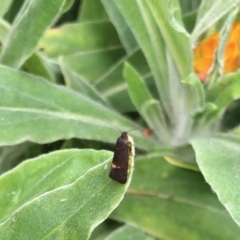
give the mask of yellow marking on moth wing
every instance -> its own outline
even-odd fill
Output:
[[[135,147],[132,137],[128,135],[128,144],[127,142],[129,149],[130,147],[130,152],[128,153],[132,154],[130,155],[134,157],[135,155]]]
[[[122,167],[115,165],[117,164],[112,163],[111,167],[114,168],[120,169]]]
[[[129,169],[128,167],[128,173],[130,170],[130,168],[134,170],[135,170],[134,165],[131,164],[130,159],[128,162]]]

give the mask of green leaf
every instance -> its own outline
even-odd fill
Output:
[[[234,100],[238,99],[240,96],[240,87],[239,82],[240,72],[234,72],[236,73],[229,74],[221,78],[218,83],[217,83],[207,92],[208,100],[212,102],[217,105],[218,109],[218,113],[222,113],[223,110]]]
[[[138,49],[138,45],[133,35],[122,14],[114,1],[102,0],[101,1],[105,8],[111,20],[115,26],[122,43],[125,49],[128,54],[132,53],[137,47]]]
[[[123,75],[128,85],[128,89],[133,103],[140,113],[141,106],[142,107],[146,101],[151,100],[152,100],[152,98],[142,79],[141,79],[139,75],[136,71],[131,65],[126,62],[124,65],[124,68]]]
[[[162,143],[169,144],[170,137],[164,117],[163,112],[160,106],[159,102],[153,99],[147,89],[144,83],[136,71],[127,63],[125,62],[123,75],[128,85],[128,91],[132,101],[134,105],[138,111],[143,117],[147,122],[149,126],[156,134],[158,138]]]
[[[78,178],[86,173],[91,168],[112,157],[112,153],[106,151],[98,152],[91,150],[64,150],[62,151],[58,151],[29,160],[24,162],[15,168],[0,177],[1,192],[0,193],[0,203],[6,207],[1,210],[0,218],[2,222],[11,216],[11,214],[21,207],[21,206],[46,192],[48,192],[65,185],[71,184]],[[6,198],[6,192],[13,192]]]
[[[54,85],[41,78],[37,77],[18,71],[14,71],[8,68],[0,66],[0,90],[1,94],[0,109],[0,145],[13,145],[27,140],[39,143],[43,143],[55,141],[59,139],[68,139],[74,137],[86,139],[91,139],[115,143],[117,137],[120,133],[108,123],[104,122],[107,121],[126,131],[140,126],[124,118],[119,114],[92,100],[65,87]],[[145,149],[158,146],[154,140],[149,138],[146,140],[138,130],[132,133],[137,147]]]
[[[102,95],[109,99],[109,100],[116,109],[122,112],[130,112],[136,110],[129,97],[127,90],[127,85],[122,76],[124,62],[126,61],[133,65],[141,76],[151,92],[154,96],[158,96],[155,84],[145,58],[142,52],[139,50],[134,52],[115,63],[115,65],[113,66],[97,81],[95,83],[96,88],[102,93]],[[124,99],[124,101],[121,100]]]
[[[203,178],[201,174],[197,172],[181,169],[166,163],[161,157],[156,154],[137,159],[134,172],[133,179],[125,197],[118,208],[114,211],[111,217],[117,220],[126,222],[138,227],[147,232],[161,239],[189,239],[193,240],[212,239],[219,239],[223,240],[230,239],[239,239],[240,229],[231,218],[217,199],[217,198]],[[221,176],[213,166],[216,175]],[[231,191],[227,186],[229,192]]]
[[[205,94],[203,86],[199,79],[196,75],[197,74],[192,73],[188,75],[182,82],[188,84],[192,87],[193,91],[191,98],[190,98],[193,104],[192,110],[193,108],[194,112],[202,112],[205,107]]]
[[[106,105],[109,106],[109,104],[105,98],[97,91],[98,90],[91,85],[90,85],[88,81],[83,78],[72,71],[64,61],[62,58],[60,61],[61,72],[62,71],[67,88],[68,87],[79,92],[95,101]]]
[[[4,42],[7,35],[9,31],[10,27],[9,23],[8,23],[2,19],[0,19],[0,41],[3,42]]]
[[[240,138],[235,136],[234,139],[232,137],[225,134],[226,137],[217,138],[197,139],[193,140],[192,143],[196,153],[196,159],[203,174],[206,180],[210,185],[214,191],[217,195],[219,199],[226,208],[236,223],[240,226],[240,207],[239,195],[240,169],[240,164],[239,160],[240,150],[239,151]]]
[[[233,25],[237,15],[239,13],[239,9],[237,8],[235,8],[227,17],[224,22],[223,26],[220,32],[219,43],[216,53],[217,63],[218,61],[219,67],[218,65],[220,76],[224,75],[224,70],[223,72],[224,66],[224,61],[225,63],[224,56],[225,51],[227,44],[227,42],[229,37],[230,31]]]
[[[181,78],[185,77],[191,72],[192,68],[192,53],[189,35],[185,29],[182,22],[181,17],[181,10],[178,1],[162,1],[152,0],[148,2],[149,6],[152,12],[160,30],[163,38],[173,58],[179,72]]]
[[[47,1],[49,0],[39,0],[37,1],[25,1],[25,3],[15,19],[10,31],[4,43],[0,61],[2,64],[10,66],[14,68],[19,68],[23,64],[25,60],[29,58],[34,51],[40,38],[46,30],[50,27],[60,14],[64,4],[66,0]]]
[[[191,132],[192,118],[191,112],[197,111],[194,108],[194,101],[192,101],[193,91],[190,86],[188,86],[182,83],[178,72],[177,67],[169,51],[167,49],[166,54],[168,66],[169,77],[168,82],[169,80],[169,96],[168,96],[171,108],[171,115],[167,116],[171,130],[171,137],[173,146],[179,146],[187,144],[189,136]],[[165,108],[164,111],[165,113]]]
[[[189,1],[181,0],[178,2],[180,3],[183,14],[185,17],[185,15],[195,11],[198,9],[199,5],[200,4],[202,0],[193,0]]]
[[[27,59],[25,63],[24,64],[24,69],[28,71],[28,72],[37,76],[39,76],[49,80],[49,81],[53,81],[54,78],[51,72],[48,68],[44,59],[39,54],[35,53],[28,59]]]
[[[19,163],[19,159],[18,157],[27,152],[28,149],[31,144],[29,143],[22,143],[22,144],[11,146],[0,147],[0,175],[5,172],[11,169]]]
[[[219,0],[213,0],[211,1],[207,0],[203,0],[198,11],[197,21],[194,29],[192,33],[191,40],[194,43],[196,43],[199,37],[211,26],[215,23],[227,13],[233,10],[238,5],[239,1],[240,0],[229,0],[225,1]]]
[[[103,21],[99,22],[78,23],[66,24],[61,27],[48,30],[40,42],[37,48],[43,49],[45,54],[52,58],[57,58],[58,56],[75,55],[80,54],[85,56],[100,52],[106,52],[110,50],[122,48],[121,42],[120,42],[115,29],[111,22],[107,21]],[[101,62],[98,63],[101,64]]]
[[[81,23],[86,22],[91,22],[104,21],[108,21],[109,19],[107,14],[101,2],[102,1],[88,0],[83,0],[80,9],[81,11],[79,15],[79,20]]]
[[[169,91],[168,78],[167,63],[165,53],[165,44],[159,29],[151,12],[146,1],[131,1],[130,5],[128,0],[116,0],[115,2],[122,13],[127,22],[139,45],[145,56],[152,74],[154,78],[158,91],[159,95],[161,99],[161,104],[170,115],[171,111],[171,107],[169,99]]]
[[[74,2],[74,0],[66,0],[63,6],[62,10],[62,14],[67,11],[71,8]]]
[[[105,219],[120,202],[131,180],[133,168],[131,169],[127,183],[123,185],[111,180],[108,176],[112,153],[104,151],[99,152],[88,150],[69,150],[57,152],[34,159],[26,162],[0,178],[1,192],[5,194],[1,196],[1,205],[12,207],[18,198],[16,210],[9,211],[9,208],[5,207],[10,213],[8,218],[0,224],[0,238],[8,239],[12,239],[17,235],[19,240],[32,239],[66,239],[66,232],[68,239],[77,239],[80,235],[82,239],[87,239],[94,228]],[[6,189],[12,193],[8,195],[8,202],[6,197]],[[130,163],[133,165],[133,158]]]
[[[109,236],[104,239],[107,240],[117,240],[121,239],[134,240],[152,240],[156,239],[152,237],[146,233],[139,229],[135,227],[128,225],[124,225],[116,230],[110,234],[109,235]]]
[[[92,233],[89,239],[90,240],[105,240],[107,235],[109,234],[123,224],[120,223],[115,221],[114,221],[110,219],[107,219],[95,228]]]
[[[11,0],[3,0],[1,1],[0,2],[0,15],[1,17],[4,16],[5,12],[6,13],[13,1]]]

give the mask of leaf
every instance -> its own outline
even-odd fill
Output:
[[[77,239],[80,235],[82,239],[87,239],[94,228],[105,219],[106,219],[113,209],[117,207],[130,183],[131,179],[132,170],[130,171],[127,184],[122,185],[111,180],[108,176],[110,162],[109,159],[112,153],[104,151],[99,152],[88,150],[68,150],[54,153],[28,161],[16,168],[8,174],[4,175],[0,180],[1,185],[7,187],[4,181],[15,185],[11,185],[12,190],[9,196],[15,201],[16,197],[27,195],[31,197],[22,202],[20,206],[8,218],[8,219],[0,224],[0,238],[9,239],[13,239],[17,235],[19,240],[24,239],[66,239],[66,233],[68,239]],[[23,180],[23,183],[19,189],[20,180]],[[33,192],[33,197],[29,192],[30,188]],[[6,194],[5,197],[2,201],[6,202]],[[35,168],[31,167],[34,163]],[[133,158],[130,163],[133,164]]]
[[[136,240],[152,240],[156,239],[152,237],[146,233],[139,229],[135,227],[129,225],[125,225],[121,227],[120,227],[116,230],[110,234],[109,235],[109,236],[104,239],[107,240],[115,240],[119,239]]]
[[[118,208],[110,215],[114,219],[125,222],[140,228],[145,231],[161,239],[189,239],[193,240],[212,239],[238,239],[240,230],[220,203],[210,188],[205,181],[200,173],[178,168],[171,165],[166,162],[157,154],[153,154],[148,156],[140,158],[136,160],[135,169],[133,179],[125,197]],[[221,176],[213,167],[214,171],[220,178]]]
[[[107,14],[101,2],[102,1],[88,0],[83,0],[81,4],[81,8],[80,9],[81,11],[79,15],[79,22],[83,23],[84,22],[93,22],[104,21],[108,21],[109,19]]]
[[[173,58],[179,72],[181,78],[185,77],[191,72],[192,68],[192,53],[189,36],[183,25],[181,18],[181,10],[178,1],[161,1],[152,0],[148,2],[148,3],[151,10],[158,26],[161,32],[163,38]]]
[[[90,240],[105,240],[106,236],[123,224],[120,223],[115,221],[114,221],[110,219],[107,219],[95,228],[92,233],[89,239]]]
[[[82,78],[71,70],[66,63],[62,60],[60,60],[60,64],[61,70],[63,74],[66,85],[70,88],[79,92],[97,102],[108,105],[109,107],[109,104],[105,98],[91,85],[88,82],[88,81]]]
[[[20,156],[26,152],[31,144],[29,143],[22,143],[22,144],[11,146],[0,147],[0,175],[5,172],[11,169],[16,165],[19,163],[19,156]]]
[[[87,55],[96,53],[103,52],[115,49],[122,49],[122,46],[120,42],[115,29],[111,22],[107,21],[103,21],[99,22],[78,23],[66,24],[61,27],[50,29],[46,32],[43,38],[40,42],[37,48],[44,49],[45,54],[49,57],[56,58],[60,56],[83,54]]]
[[[46,61],[40,55],[36,53],[34,53],[29,59],[28,58],[24,64],[24,69],[25,69],[30,73],[36,75],[34,76],[39,76],[49,80],[49,81],[53,81],[54,78],[51,72],[46,65]]]
[[[74,2],[74,0],[66,0],[63,6],[62,11],[62,15],[65,11],[66,13],[72,6]]]
[[[194,29],[191,36],[191,42],[196,45],[197,40],[201,35],[205,31],[211,26],[215,23],[227,13],[233,10],[238,5],[239,1],[237,0],[228,0],[223,2],[222,0],[214,0],[208,1],[210,0],[203,0],[198,11],[197,21]]]
[[[127,89],[127,85],[123,78],[123,75],[122,75],[124,63],[126,61],[133,65],[141,76],[151,92],[154,96],[158,96],[155,84],[145,58],[142,52],[139,50],[123,58],[117,62],[97,81],[95,83],[96,88],[110,101],[115,108],[122,112],[130,112],[136,110],[131,101],[128,94]],[[111,80],[114,79],[114,81]],[[124,101],[121,100],[124,99]]]
[[[204,110],[205,106],[205,94],[203,86],[198,77],[193,73],[192,73],[188,75],[182,82],[191,86],[193,90],[193,93],[191,98],[194,106],[193,107],[194,112],[200,112]]]
[[[31,55],[34,51],[40,38],[46,30],[46,29],[50,27],[60,14],[64,4],[66,0],[58,0],[49,2],[48,0],[40,0],[36,1],[25,1],[25,2],[17,16],[4,43],[0,60],[2,64],[7,65],[14,68],[19,68]]]
[[[169,101],[169,91],[168,80],[167,63],[165,53],[165,44],[159,29],[151,12],[146,1],[131,1],[131,5],[128,0],[116,0],[115,2],[122,13],[127,22],[139,45],[145,56],[152,74],[154,78],[158,93],[161,98],[161,103],[169,114],[171,113],[171,107]]]
[[[0,14],[1,18],[2,18],[9,8],[13,1],[11,0],[4,0],[0,1]]]
[[[236,223],[240,226],[240,208],[239,193],[240,171],[240,164],[239,160],[240,150],[239,151],[240,138],[236,136],[233,138],[229,135],[225,134],[226,136],[219,138],[211,138],[195,139],[192,141],[193,147],[196,153],[196,159],[203,174],[206,180],[210,185],[218,197],[221,202],[226,208]]]
[[[0,19],[0,41],[3,42],[4,42],[5,39],[9,31],[10,27],[9,23],[8,23],[2,19]]]
[[[25,161],[12,170],[1,176],[0,181],[1,190],[0,195],[0,203],[6,207],[1,210],[1,214],[0,218],[2,222],[11,216],[11,214],[21,207],[24,204],[45,193],[65,185],[73,183],[76,179],[85,174],[88,170],[96,165],[101,163],[107,159],[112,157],[111,153],[106,151],[98,152],[91,150],[81,150],[68,150],[58,151]],[[10,192],[13,194],[9,194],[6,198],[6,192]]]
[[[170,140],[170,136],[167,127],[163,114],[163,112],[158,102],[152,98],[146,87],[144,83],[136,71],[127,63],[125,62],[123,75],[128,85],[128,91],[132,101],[134,105],[138,111],[143,117],[149,126],[156,134],[158,138],[162,143],[169,144]]]
[[[138,48],[138,45],[133,35],[122,14],[114,1],[102,0],[101,1],[105,8],[111,20],[115,26],[122,43],[127,53],[130,54]]]
[[[59,139],[68,139],[74,137],[86,139],[93,139],[102,141],[115,143],[117,137],[120,133],[110,125],[107,121],[121,129],[126,130],[137,128],[139,126],[130,121],[125,119],[115,112],[98,103],[94,102],[82,95],[61,86],[54,85],[41,78],[37,77],[18,71],[14,71],[0,65],[0,90],[1,94],[0,111],[0,145],[13,145],[27,140],[39,143],[43,143],[55,141]],[[148,147],[152,148],[157,145],[154,140],[144,138],[138,131],[132,133],[137,147],[144,149]]]
[[[221,78],[218,83],[215,84],[208,92],[208,97],[209,101],[210,101],[217,105],[218,109],[218,113],[221,113],[232,101],[237,99],[240,98],[240,89],[239,82],[240,72],[234,72],[236,73],[229,74]]]
[[[223,75],[224,75],[223,68],[224,70],[224,54],[228,39],[230,35],[230,31],[233,25],[237,15],[239,11],[238,10],[240,9],[236,8],[227,16],[227,17],[224,22],[223,26],[220,32],[219,43],[216,53],[217,63],[218,61],[219,67],[218,65],[220,76]]]

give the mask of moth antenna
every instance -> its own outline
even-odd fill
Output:
[[[136,128],[135,128],[128,131],[126,132],[128,133],[135,130],[142,128],[140,127]]]
[[[122,133],[124,132],[122,131],[116,126],[110,122],[106,120],[101,118],[101,119],[112,126],[118,130]],[[136,128],[135,128],[128,131],[126,132],[128,133],[135,130],[142,128],[140,127]]]
[[[101,118],[102,120],[109,124],[122,133],[122,131],[116,126],[110,122],[106,120]]]

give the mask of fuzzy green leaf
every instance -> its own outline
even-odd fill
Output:
[[[164,1],[152,0],[147,2],[148,3],[160,30],[163,38],[173,58],[176,65],[181,78],[185,77],[191,72],[192,68],[192,53],[189,36],[183,25],[180,12],[181,10],[178,1]]]
[[[189,97],[189,98],[193,104],[191,105],[195,106],[192,108],[194,112],[201,111],[205,108],[205,94],[203,86],[198,77],[193,73],[189,74],[182,82],[188,84],[193,88],[193,92],[191,97]]]
[[[123,58],[119,61],[111,68],[107,72],[106,74],[95,83],[96,88],[102,93],[102,95],[109,99],[109,100],[115,108],[122,112],[129,112],[137,110],[132,103],[129,97],[127,90],[127,85],[122,75],[124,63],[125,61],[129,62],[133,66],[134,66],[148,87],[151,92],[154,96],[158,96],[155,84],[145,58],[142,52],[138,50]],[[124,99],[124,101],[121,100]]]
[[[115,210],[111,216],[117,220],[126,222],[136,226],[149,233],[161,239],[189,239],[193,240],[212,239],[219,239],[223,240],[230,239],[239,239],[240,229],[225,210],[200,173],[188,170],[178,168],[169,164],[156,154],[136,160],[135,169],[132,182],[124,198],[119,207]],[[220,177],[223,176],[218,172],[214,172]],[[213,167],[214,171],[217,168]]]
[[[83,0],[80,9],[81,11],[79,15],[79,22],[83,23],[84,22],[93,22],[104,21],[108,21],[109,19],[107,14],[101,2],[102,1],[88,0]]]
[[[0,16],[2,17],[7,11],[11,4],[13,0],[3,0],[1,1],[0,2]]]
[[[163,112],[160,106],[159,102],[158,102],[152,98],[140,76],[138,74],[128,63],[125,63],[124,70],[123,74],[128,86],[128,91],[133,103],[138,111],[143,117],[147,122],[150,127],[156,134],[161,142],[164,143],[169,144],[170,138],[163,114]]]
[[[111,20],[115,26],[122,43],[125,49],[128,54],[132,53],[137,47],[138,49],[138,45],[133,35],[122,14],[114,1],[102,0],[101,0]]]
[[[239,198],[240,184],[240,164],[239,160],[240,152],[239,148],[240,144],[240,138],[235,136],[233,139],[231,136],[226,135],[218,138],[196,139],[192,141],[193,147],[196,153],[196,159],[198,163],[199,167],[203,174],[206,180],[210,185],[214,191],[217,195],[219,199],[226,208],[238,225],[240,225],[240,202]]]
[[[80,76],[70,69],[66,63],[62,60],[60,60],[60,66],[67,86],[72,89],[77,91],[90,98],[97,102],[108,105],[109,107],[109,103],[107,103],[107,100],[98,92],[96,88],[95,88],[85,79]]]
[[[98,103],[91,100],[82,95],[63,87],[52,84],[39,77],[35,77],[19,71],[13,71],[8,68],[0,66],[0,91],[1,95],[0,110],[0,145],[13,145],[27,140],[39,143],[51,142],[60,139],[68,139],[74,137],[97,140],[114,143],[119,135],[119,131],[109,124],[104,121],[105,120],[115,125],[120,129],[127,131],[139,127],[131,121],[125,119],[115,112]],[[141,148],[151,147],[158,145],[148,138],[148,142],[137,130],[132,133],[137,146]]]
[[[150,10],[146,1],[132,1],[130,5],[128,0],[116,0],[115,2],[122,13],[137,41],[145,56],[152,74],[154,78],[158,91],[159,95],[161,98],[161,103],[165,108],[167,112],[171,112],[171,108],[169,100],[169,91],[168,80],[167,63],[165,53],[165,44],[159,29],[152,14],[152,11]]]
[[[152,237],[146,233],[139,229],[135,227],[128,225],[124,225],[124,226],[119,228],[110,234],[109,235],[109,236],[104,239],[107,240],[117,240],[121,239],[134,240],[152,240],[156,239]]]
[[[25,60],[29,58],[34,51],[40,38],[46,30],[50,27],[60,14],[66,0],[57,0],[53,1],[43,0],[39,0],[35,1],[25,1],[24,5],[23,5],[21,10],[18,14],[14,21],[13,25],[4,43],[0,61],[2,64],[10,66],[14,68],[19,68],[23,64]]]
[[[104,151],[99,152],[88,150],[69,150],[57,152],[27,161],[0,178],[1,190],[2,194],[1,198],[1,205],[6,207],[4,211],[8,210],[9,214],[8,218],[0,224],[0,238],[5,239],[13,239],[18,235],[18,240],[35,239],[79,239],[87,239],[94,228],[106,218],[122,199],[125,192],[131,180],[132,168],[131,169],[127,183],[123,185],[111,180],[108,176],[112,153]],[[4,194],[7,187],[11,193],[8,197]],[[8,205],[12,209],[14,205],[16,210],[7,208]],[[133,165],[133,158],[130,163]]]
[[[218,108],[218,113],[221,113],[232,101],[237,99],[240,98],[240,86],[239,84],[240,72],[234,72],[236,73],[229,74],[221,78],[218,83],[217,83],[207,92],[208,100],[214,103]]]

